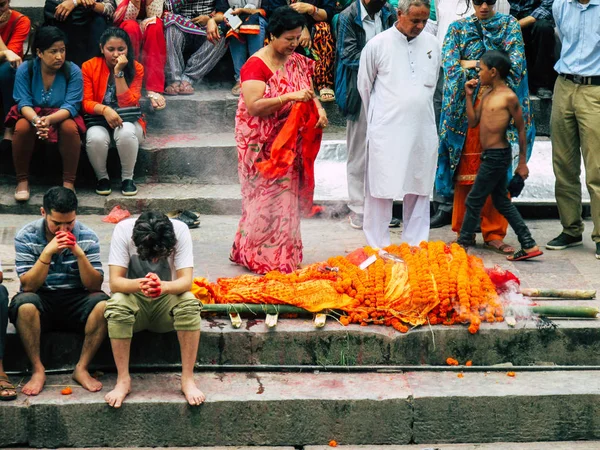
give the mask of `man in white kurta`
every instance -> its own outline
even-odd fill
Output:
[[[392,217],[393,199],[403,199],[403,227],[402,240],[410,245],[416,245],[429,238],[429,201],[436,169],[438,141],[433,104],[433,97],[439,71],[441,49],[437,39],[429,33],[421,33],[429,16],[429,2],[425,0],[400,0],[398,8],[398,20],[393,27],[371,39],[362,52],[358,77],[358,87],[367,116],[367,165],[365,181],[365,205],[363,229],[369,246],[381,248],[391,244],[388,226]]]

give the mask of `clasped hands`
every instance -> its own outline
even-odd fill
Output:
[[[162,295],[164,289],[161,281],[159,277],[155,273],[149,272],[140,282],[140,290],[144,296],[152,298],[156,298]]]
[[[73,0],[65,0],[56,7],[54,15],[54,18],[59,21],[65,21],[73,10],[77,7]],[[87,9],[93,8],[96,2],[95,0],[77,0],[77,6],[81,6]]]
[[[51,126],[50,120],[48,116],[44,116],[42,117],[38,117],[32,121],[34,125],[37,130],[36,132],[38,139],[43,140],[47,140],[49,136]]]
[[[54,237],[48,245],[48,251],[53,254],[58,253],[66,249],[70,250],[76,257],[78,257],[85,254],[79,246],[75,237],[71,232],[67,231],[57,231]]]

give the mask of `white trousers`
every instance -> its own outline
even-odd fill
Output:
[[[119,155],[121,166],[121,180],[132,179],[140,143],[142,143],[144,139],[142,126],[137,122],[133,123],[124,121],[122,127],[110,131],[102,126],[93,126],[87,130],[86,137],[86,149],[89,160],[95,172],[97,179],[109,178],[107,170],[107,157],[112,135]]]
[[[350,210],[357,214],[364,214],[365,185],[366,145],[367,124],[366,114],[361,106],[359,115],[356,121],[347,120],[347,173],[348,193],[349,199],[348,206]]]
[[[368,245],[377,248],[382,248],[391,245],[389,226],[393,212],[393,199],[384,199],[372,197],[370,193],[368,175],[364,186],[366,193],[364,210],[363,229]],[[413,246],[417,246],[423,241],[428,241],[429,237],[430,213],[430,200],[429,196],[406,194],[403,199],[403,228],[401,241]]]

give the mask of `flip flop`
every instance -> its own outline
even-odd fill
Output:
[[[179,95],[180,90],[181,82],[175,82],[166,87],[164,93],[169,96],[175,96]]]
[[[199,216],[197,214],[187,210],[180,210],[178,211],[174,211],[167,213],[167,216],[173,219],[181,221],[185,224],[191,229],[194,228],[199,228],[200,224]]]
[[[159,111],[165,109],[166,105],[166,101],[165,100],[163,96],[163,100],[165,103],[161,106],[158,105],[158,101],[160,97],[162,97],[159,93],[151,93],[153,94],[148,93],[147,96],[150,100],[150,105],[153,111]]]
[[[335,92],[330,88],[322,88],[319,92],[319,98],[322,103],[325,102],[333,102],[335,99]],[[330,96],[327,98],[323,98],[324,94]]]
[[[512,261],[520,261],[527,260],[532,258],[537,257],[543,254],[544,253],[540,250],[532,251],[528,253],[523,249],[521,249],[517,251],[512,255],[507,256],[507,260]]]
[[[488,249],[500,254],[506,255],[510,255],[514,253],[514,249],[509,251],[505,250],[513,247],[512,246],[508,244],[504,243],[497,247],[493,245],[492,245],[488,242],[492,242],[494,241],[484,242],[484,248]]]
[[[189,82],[184,81],[180,83],[179,91],[179,95],[192,95],[196,92],[195,91],[193,87]]]
[[[16,387],[12,384],[7,376],[0,376],[0,401],[9,401],[17,399]],[[14,394],[8,395],[1,395],[6,392],[9,392],[14,390]]]

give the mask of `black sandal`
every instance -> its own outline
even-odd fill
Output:
[[[186,210],[182,210],[175,213],[175,215],[171,218],[181,221],[191,229],[200,227],[200,221],[198,215],[190,211]]]

